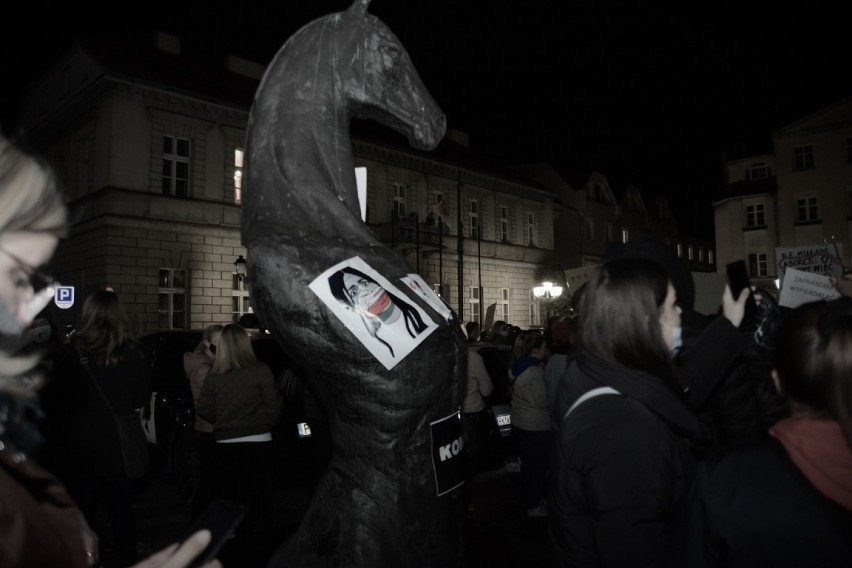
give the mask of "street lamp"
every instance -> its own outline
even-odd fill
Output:
[[[246,269],[246,261],[242,255],[239,255],[234,263],[235,269],[235,273],[239,281],[244,282],[247,280]]]
[[[562,294],[563,288],[560,286],[555,286],[552,282],[546,281],[541,283],[541,285],[533,288],[533,293],[536,298],[554,298],[558,297]]]

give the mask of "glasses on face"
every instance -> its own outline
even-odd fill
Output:
[[[14,281],[14,286],[18,289],[24,289],[31,288],[34,294],[36,294],[57,283],[53,277],[37,268],[32,266],[25,262],[15,255],[5,249],[0,248],[1,252],[13,260],[17,265],[18,272],[15,276]]]

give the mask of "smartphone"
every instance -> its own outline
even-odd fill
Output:
[[[756,312],[757,306],[751,288],[751,284],[745,263],[742,259],[726,265],[726,270],[727,280],[734,300],[736,301],[743,289],[749,289],[750,293],[746,301],[745,321],[741,324],[740,329],[751,329]]]
[[[744,260],[740,260],[726,265],[726,270],[727,280],[733,296],[734,300],[738,299],[743,289],[747,288],[750,290],[751,284]]]
[[[213,501],[193,524],[186,536],[187,538],[196,532],[202,529],[210,530],[212,538],[206,549],[189,564],[189,568],[198,568],[214,559],[223,545],[232,537],[237,527],[243,519],[246,513],[246,507],[222,499]]]

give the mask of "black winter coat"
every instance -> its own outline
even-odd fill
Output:
[[[696,436],[701,428],[698,419],[681,398],[653,376],[607,363],[582,352],[561,378],[557,396],[556,440],[551,463],[551,517],[556,556],[561,566],[580,567],[591,566],[626,567],[657,566],[663,562],[671,512],[691,473],[693,461],[684,439]],[[582,403],[564,420],[565,413],[582,394],[602,386],[608,386],[622,393],[597,396]]]
[[[49,453],[62,474],[74,477],[94,478],[125,474],[115,419],[99,393],[91,377],[80,362],[80,356],[71,344],[59,351],[54,361],[53,376],[43,395],[44,410],[47,416],[46,434]],[[117,365],[108,367],[97,364],[96,358],[90,353],[84,353],[101,389],[116,413],[127,414],[146,405],[151,392],[151,381],[149,369],[140,348],[132,341],[124,347],[120,354],[121,360]]]
[[[771,439],[763,442],[747,444],[732,448],[699,465],[688,493],[677,509],[671,542],[670,566],[695,568],[764,566],[776,568],[814,568],[852,566],[852,513],[829,500],[817,491],[795,466],[777,440]]]

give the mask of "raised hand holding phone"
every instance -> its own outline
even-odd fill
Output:
[[[754,313],[756,308],[756,303],[752,289],[751,284],[746,266],[744,260],[739,260],[726,265],[726,274],[731,297],[735,304],[739,304],[740,297],[744,290],[748,290],[748,292],[742,314],[736,314],[737,317],[730,317],[726,311],[726,317],[738,328],[744,317]]]

